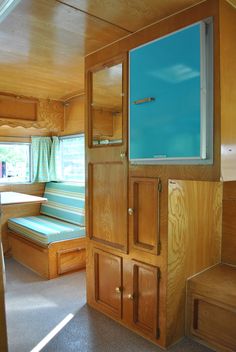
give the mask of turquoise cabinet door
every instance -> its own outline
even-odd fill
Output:
[[[131,161],[163,159],[201,159],[201,83],[201,22],[189,27],[130,51],[130,157]]]

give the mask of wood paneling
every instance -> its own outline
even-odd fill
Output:
[[[9,231],[8,234],[13,257],[14,259],[46,279],[52,279],[57,277],[62,274],[73,271],[85,268],[86,264],[85,256],[86,244],[86,238],[84,237],[74,239],[55,242],[48,245],[42,245],[11,231]]]
[[[122,162],[108,162],[89,164],[89,187],[90,191],[89,198],[89,216],[90,220],[89,224],[88,233],[90,238],[96,240],[101,241],[122,250],[126,250],[127,246],[127,192],[126,169]]]
[[[213,148],[214,156],[214,163],[211,165],[180,165],[170,165],[150,166],[146,167],[141,165],[130,166],[131,175],[139,177],[160,177],[164,184],[168,178],[200,180],[211,180],[215,181],[220,180],[220,149],[221,145],[220,136],[220,79],[219,72],[220,68],[219,63],[220,54],[219,37],[218,35],[219,31],[219,12],[218,1],[214,0],[203,1],[199,6],[191,8],[141,30],[102,49],[86,57],[85,64],[85,70],[89,71],[110,62],[116,57],[127,51],[168,34],[191,24],[212,16],[214,19],[214,41],[213,45],[214,51],[214,89],[213,93],[214,97],[214,144]],[[87,87],[87,93],[90,87]]]
[[[85,115],[85,100],[84,95],[82,95],[68,100],[65,104],[65,114],[64,127],[64,131],[61,132],[60,135],[68,135],[73,134],[84,133]]]
[[[94,70],[110,62],[120,55],[136,47],[161,37],[203,19],[213,16],[214,26],[214,92],[214,163],[210,165],[129,165],[129,178],[160,178],[162,183],[162,192],[160,198],[160,229],[161,251],[160,256],[153,255],[129,245],[128,252],[119,254],[123,259],[123,265],[124,283],[126,278],[132,276],[132,265],[127,265],[134,260],[159,267],[161,272],[161,277],[159,291],[159,314],[160,338],[148,337],[158,344],[164,347],[171,345],[184,335],[185,295],[185,286],[186,278],[220,260],[221,212],[221,187],[219,183],[198,181],[220,181],[220,93],[219,60],[220,56],[219,35],[219,4],[217,0],[207,0],[195,7],[166,19],[126,37],[86,57],[85,64],[87,76]],[[92,253],[94,246],[98,245],[100,249],[105,249],[115,255],[119,252],[114,248],[109,247],[100,242],[88,241],[87,295],[89,304],[96,308],[93,301],[93,268]],[[118,157],[118,152],[123,152],[123,148],[117,147],[116,152],[110,147],[91,148],[91,133],[87,149],[87,163],[108,162],[107,154]],[[195,180],[195,182],[186,181],[186,190],[184,185],[180,198],[180,203],[174,201],[174,207],[168,215],[168,203],[173,202],[172,194],[168,194],[168,179],[187,180]],[[125,314],[132,316],[132,303],[127,297],[128,293],[132,292],[133,286],[133,281],[129,279],[129,285],[124,285],[123,300]],[[86,114],[87,127],[90,107],[91,84],[88,79],[86,89],[87,105]],[[120,322],[141,334],[147,336],[140,330],[129,322],[124,316]],[[124,143],[127,141],[125,133]],[[180,218],[176,215],[180,213]]]
[[[142,331],[146,334],[154,338],[158,338],[159,336],[158,327],[159,329],[158,322],[159,317],[158,296],[159,290],[158,286],[159,276],[159,268],[153,267],[143,264],[137,262],[133,262],[133,297],[130,299],[133,300],[133,323]]]
[[[83,57],[87,54],[104,46],[124,36],[129,33],[127,31],[68,7],[55,1],[41,0],[23,0],[19,4],[0,25],[0,74],[1,78],[0,87],[0,91],[6,91],[12,93],[21,94],[43,98],[48,98],[58,99],[72,92],[84,90],[84,72]]]
[[[26,120],[30,120],[34,121],[37,120],[37,108],[38,102],[36,99],[32,99],[13,95],[0,93],[0,118],[9,118]]]
[[[236,265],[236,182],[223,182],[223,204],[222,227],[222,262],[234,265]]]
[[[236,347],[235,329],[236,319],[236,269],[226,265],[220,264],[194,277],[188,281],[188,292],[187,309],[188,313],[187,324],[187,331],[192,337],[196,337],[206,342],[212,347],[220,351],[235,351]]]
[[[161,0],[151,0],[147,1],[137,0],[133,0],[129,1],[121,0],[115,3],[111,0],[102,1],[96,0],[91,1],[85,0],[61,0],[64,2],[82,10],[92,15],[100,17],[102,19],[109,21],[130,31],[135,31],[149,24],[160,20],[174,13],[195,5],[201,1],[199,0],[169,0],[168,2],[164,2]]]
[[[130,218],[129,225],[131,246],[133,246],[140,250],[143,250],[155,254],[159,254],[160,245],[159,226],[160,228],[159,219],[159,214],[160,210],[159,197],[160,192],[159,187],[160,180],[157,178],[139,178],[131,177],[130,182],[130,209],[129,207]]]
[[[235,79],[236,71],[236,50],[235,43],[236,21],[236,8],[231,6],[230,4],[222,0],[220,3],[220,30],[221,52],[220,68],[221,88],[221,141],[222,145],[221,154],[221,168],[223,181],[236,180],[236,145],[235,141],[236,131],[235,113],[236,105],[236,83]]]
[[[210,266],[220,262],[221,252],[221,223],[222,201],[222,184],[218,182],[182,181],[171,180],[169,183],[168,228],[168,298],[167,315],[169,343],[183,336],[185,327],[185,307],[186,279]]]
[[[64,107],[62,102],[43,99],[39,99],[37,106],[37,119],[34,121],[27,121],[27,118],[24,118],[24,114],[29,112],[25,111],[21,111],[21,118],[16,119],[4,117],[0,117],[0,126],[7,126],[12,128],[12,135],[15,135],[13,128],[21,128],[23,133],[24,132],[23,128],[40,129],[38,130],[44,129],[51,132],[58,132],[64,129]],[[12,114],[18,114],[18,106],[14,105],[11,109],[12,109]]]
[[[40,204],[22,204],[20,205],[14,205],[2,206],[1,230],[4,253],[8,254],[7,253],[10,249],[8,237],[8,231],[7,224],[8,218],[15,217],[35,215],[39,215]],[[18,184],[0,185],[0,192],[8,191],[24,193],[39,196],[43,196],[45,184],[43,183],[37,183],[33,184]]]
[[[97,249],[94,252],[95,288],[95,299],[96,303],[100,305],[108,312],[112,315],[118,318],[121,318],[122,306],[122,286],[123,288],[122,279],[122,258],[111,254],[106,252],[101,251]]]

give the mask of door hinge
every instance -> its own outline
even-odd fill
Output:
[[[159,242],[157,247],[158,255],[160,255],[161,251],[161,242]]]
[[[162,192],[162,183],[163,182],[159,181],[158,186],[158,191],[161,192]]]
[[[157,328],[156,334],[156,338],[159,339],[160,337],[160,328]]]

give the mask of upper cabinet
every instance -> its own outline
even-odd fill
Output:
[[[114,60],[114,61],[90,72],[90,99],[89,103],[90,109],[90,146],[92,147],[108,145],[118,145],[122,144],[123,138],[123,66],[123,62],[119,60]]]
[[[134,163],[212,163],[212,77],[212,47],[211,43],[212,31],[211,20],[206,20],[195,24],[139,47],[130,51],[130,136],[130,160]]]

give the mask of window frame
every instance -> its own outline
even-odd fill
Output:
[[[83,137],[84,139],[84,158],[85,156],[85,133],[83,132],[81,133],[74,134],[70,135],[67,135],[59,136],[59,140],[62,141],[67,139],[71,139]],[[83,181],[68,180],[64,179],[63,166],[63,146],[61,149],[61,159],[62,175],[62,182],[75,183],[80,183]],[[84,181],[82,182],[85,182],[85,178]]]
[[[29,148],[29,179],[25,181],[12,181],[12,180],[8,182],[6,181],[1,181],[1,177],[0,180],[0,186],[4,185],[17,184],[31,184],[32,182],[32,146],[31,142],[27,142],[5,141],[0,141],[0,146],[3,145],[27,145]]]

